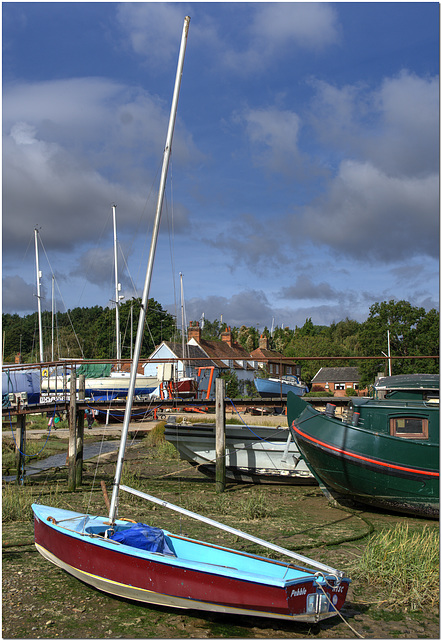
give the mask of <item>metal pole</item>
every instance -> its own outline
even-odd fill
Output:
[[[117,369],[118,371],[120,367],[119,361],[121,358],[120,333],[119,314],[120,289],[120,285],[118,281],[118,261],[117,238],[116,215],[116,205],[112,205],[113,218],[114,240],[114,258],[115,280],[115,295],[116,327],[116,349]]]
[[[180,279],[181,301],[181,320],[182,334],[181,338],[182,344],[182,360],[183,368],[182,377],[184,378],[186,375],[186,362],[185,335],[184,312],[184,303],[183,280],[183,275],[184,274],[180,273]]]
[[[38,230],[36,227],[34,230],[35,244],[36,266],[37,293],[38,322],[39,326],[39,340],[40,358],[40,362],[44,362],[43,349],[42,321],[41,312],[41,299],[40,280],[42,276],[42,273],[39,268],[38,238]]]
[[[170,509],[182,514],[198,520],[210,525],[221,529],[227,532],[283,554],[305,563],[306,564],[333,574],[338,578],[342,578],[345,574],[341,571],[292,551],[268,542],[264,540],[228,526],[206,517],[190,511],[178,506],[150,495],[124,485],[120,485],[122,490],[155,503],[159,505]]]
[[[165,148],[163,158],[163,164],[154,225],[143,293],[142,297],[130,379],[118,457],[110,507],[109,518],[110,522],[114,523],[116,516],[119,488],[131,414],[135,387],[136,377],[141,349],[151,281],[163,204],[167,174],[171,151],[181,81],[190,19],[187,15],[184,21],[176,76],[171,110]]]
[[[225,380],[218,378],[216,380],[216,493],[221,493],[225,490],[226,480],[225,442]]]
[[[54,276],[52,276],[52,317],[51,338],[51,357],[53,363],[54,361],[54,308],[55,304],[54,295]]]

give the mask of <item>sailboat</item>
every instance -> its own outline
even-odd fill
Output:
[[[87,399],[91,401],[112,401],[120,398],[125,399],[127,395],[130,381],[130,372],[121,370],[121,343],[119,313],[119,306],[122,299],[118,270],[118,254],[116,212],[116,205],[112,205],[114,248],[115,296],[115,316],[116,338],[116,370],[112,371],[111,363],[83,363],[76,369],[77,385],[77,392],[79,387],[78,379],[81,374],[85,376],[85,394]],[[70,371],[59,375],[57,366],[45,368],[41,384],[42,392],[48,392],[50,396],[57,394],[66,394],[70,392]],[[137,372],[135,387],[136,396],[150,396],[157,388],[159,384],[157,376],[148,376]]]
[[[190,18],[185,17],[164,157],[155,220],[144,287],[133,360],[133,365],[110,506],[109,515],[102,517],[34,504],[35,544],[42,556],[81,580],[107,593],[146,603],[181,608],[314,622],[335,615],[343,606],[350,580],[340,571],[244,533],[121,484],[121,477],[134,391],[135,377],[140,351],[162,207]],[[178,535],[140,523],[134,524],[117,518],[119,490],[128,492],[268,547],[307,564],[311,569],[288,562],[282,562]]]

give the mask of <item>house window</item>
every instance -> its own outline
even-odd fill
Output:
[[[292,373],[292,368],[291,366],[287,366],[286,369],[286,371],[287,375],[291,375]]]
[[[335,383],[334,388],[336,390],[345,390],[345,383]]]
[[[277,365],[279,364],[275,365],[275,370],[276,374],[279,374],[279,365]]]
[[[413,439],[428,439],[428,418],[410,417],[403,416],[403,417],[390,418],[390,435]]]

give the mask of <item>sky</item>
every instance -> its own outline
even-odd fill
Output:
[[[34,229],[38,230],[43,309],[52,309],[52,275],[57,311],[78,307],[115,306],[112,205],[117,205],[119,279],[124,302],[142,294],[184,17],[191,18],[167,187],[150,295],[175,316],[180,314],[180,276],[182,272],[187,320],[220,320],[231,326],[301,327],[309,317],[314,324],[327,325],[348,318],[364,322],[374,302],[406,300],[427,310],[439,307],[439,6],[437,2],[343,3],[177,2],[2,2],[3,145],[2,162],[2,312],[26,315],[37,310]]]

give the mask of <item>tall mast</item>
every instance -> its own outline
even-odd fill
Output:
[[[163,158],[163,162],[153,231],[140,311],[131,372],[118,457],[109,513],[109,520],[113,524],[116,518],[117,505],[124,457],[135,387],[136,377],[142,343],[151,281],[160,223],[164,197],[166,181],[173,137],[181,81],[190,20],[187,15],[184,21],[172,103],[167,135]]]
[[[187,376],[186,375],[186,349],[185,332],[186,326],[185,328],[184,309],[184,302],[183,279],[183,275],[184,274],[180,273],[180,277],[181,299],[181,322],[182,332],[181,330],[182,338],[182,347],[183,377]]]
[[[116,215],[116,205],[112,205],[113,217],[114,243],[114,258],[115,280],[115,301],[116,323],[116,347],[117,369],[120,369],[121,350],[120,337],[119,308],[119,303],[121,298],[120,295],[121,286],[118,280],[118,261],[117,238]]]
[[[55,304],[54,293],[54,275],[52,275],[52,318],[51,339],[51,361],[54,362],[54,309]]]
[[[38,323],[39,325],[39,342],[40,358],[40,362],[44,362],[43,351],[43,339],[42,328],[41,305],[41,295],[40,282],[42,275],[42,273],[39,268],[38,236],[38,230],[36,226],[34,230],[35,242],[36,270],[37,292]]]

